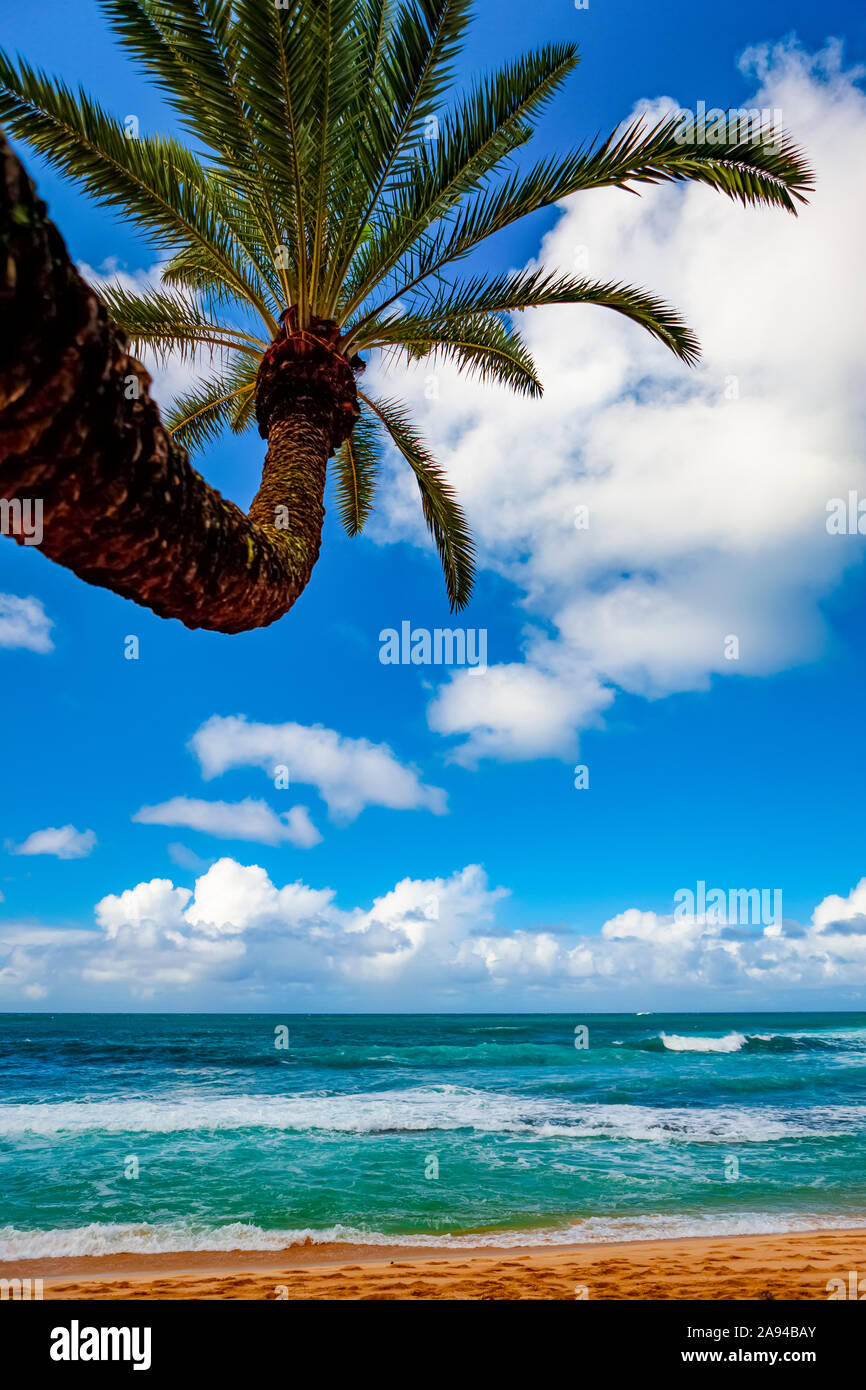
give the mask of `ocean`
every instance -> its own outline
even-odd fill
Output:
[[[416,1245],[518,1245],[724,1233],[751,1233],[866,1224],[866,1013],[743,1014],[345,1016],[195,1015],[0,1015],[0,1259],[134,1252],[281,1248],[304,1240]]]

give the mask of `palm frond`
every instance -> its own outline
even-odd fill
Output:
[[[436,338],[439,328],[476,315],[511,313],[532,308],[564,304],[591,304],[612,309],[644,327],[685,362],[693,366],[700,354],[699,344],[676,310],[643,290],[621,283],[603,283],[584,278],[560,276],[540,268],[530,271],[510,272],[491,279],[481,276],[439,288],[415,311],[403,316],[369,321],[344,334],[347,347],[362,352],[374,343],[378,345],[401,341],[407,324],[420,338],[424,322],[428,325],[431,340]]]
[[[231,326],[213,320],[188,298],[176,291],[155,289],[139,294],[132,293],[116,280],[100,287],[99,294],[113,320],[130,335],[134,352],[149,348],[161,356],[176,353],[182,360],[193,355],[203,347],[214,350],[252,347],[264,352],[267,346],[265,341]]]
[[[376,185],[381,191],[391,171],[400,171],[400,159],[421,133],[428,118],[436,113],[442,99],[453,83],[454,63],[459,52],[471,17],[471,0],[407,0],[395,18],[383,56],[381,90],[391,108],[391,127],[388,148]]]
[[[453,78],[453,66],[469,21],[472,0],[407,0],[396,16],[387,35],[367,109],[368,130],[377,137],[373,147],[368,136],[362,147],[364,154],[359,164],[365,173],[369,191],[360,211],[352,217],[353,245],[372,219],[390,179],[400,179],[426,121],[434,115]]]
[[[0,121],[106,207],[122,210],[158,247],[172,251],[196,244],[209,254],[233,286],[238,297],[255,305],[276,331],[252,257],[232,232],[230,212],[220,201],[200,162],[189,150],[170,137],[128,137],[123,127],[82,91],[76,97],[65,84],[37,72],[22,62],[18,68],[0,51]]]
[[[434,233],[424,236],[409,250],[395,271],[393,290],[377,311],[396,301],[449,264],[465,257],[485,240],[533,212],[553,204],[578,191],[613,186],[633,191],[633,183],[702,182],[743,204],[777,206],[795,214],[813,184],[813,175],[801,151],[786,134],[763,130],[751,131],[745,139],[711,141],[704,136],[690,144],[681,119],[675,114],[647,130],[642,119],[615,133],[600,146],[579,150],[563,159],[553,158],[541,161],[526,173],[515,173],[502,183],[470,197]]]
[[[341,522],[348,535],[353,536],[360,534],[372,509],[375,487],[381,460],[381,442],[375,418],[363,409],[350,436],[342,445],[334,458],[337,503]]]
[[[253,400],[259,359],[249,354],[238,354],[228,370],[203,381],[171,404],[165,413],[165,424],[176,440],[192,453],[218,438],[224,427],[238,420],[241,429],[246,427],[242,412],[248,397]]]
[[[310,277],[311,298],[315,311],[324,313],[322,290],[330,269],[331,250],[345,221],[346,208],[333,200],[333,188],[349,189],[352,183],[352,170],[356,163],[356,136],[361,68],[361,35],[354,22],[355,0],[322,0],[318,16],[321,32],[316,48],[320,71],[317,89],[320,105],[315,143],[315,166],[312,183],[314,207]]]
[[[385,156],[387,146],[386,131],[389,127],[391,112],[383,98],[383,71],[394,20],[394,0],[368,0],[358,8],[357,19],[360,41],[359,76],[359,90],[361,97],[357,127],[358,142],[357,155],[366,177],[365,184],[368,193],[372,187],[375,173]]]
[[[317,26],[308,22],[308,7],[298,0],[284,7],[258,0],[236,0],[237,21],[245,37],[238,70],[248,104],[257,114],[256,136],[281,215],[279,246],[285,246],[292,271],[292,302],[297,302],[304,317],[309,303],[309,261],[311,250],[308,230],[313,220],[312,174],[315,148],[315,116],[319,67],[316,57]]]
[[[694,118],[684,118],[677,113],[661,119],[649,130],[642,116],[612,133],[602,145],[575,159],[576,187],[581,188],[682,181],[703,182],[742,204],[778,206],[794,214],[815,185],[813,174],[802,152],[786,133],[761,125],[742,136],[738,125],[733,133],[716,134]]]
[[[266,243],[273,249],[279,244],[276,218],[255,137],[254,117],[245,100],[238,72],[240,32],[233,16],[231,0],[173,0],[169,6],[164,0],[99,0],[102,7],[122,41],[162,88],[187,130],[203,141],[231,170],[234,187],[243,189],[248,206],[253,210]]]
[[[395,446],[413,469],[421,496],[423,513],[439,554],[446,582],[446,589],[452,609],[462,609],[469,603],[474,582],[475,566],[474,562],[475,548],[464,514],[444,473],[413,428],[405,409],[398,402],[372,398],[364,392],[359,392],[360,398],[381,421]]]
[[[348,316],[430,224],[448,212],[452,206],[529,139],[535,118],[578,64],[577,46],[568,43],[549,46],[527,55],[477,84],[440,123],[436,139],[419,142],[413,161],[380,215],[381,227],[362,246],[357,239],[353,247],[354,263],[340,268],[347,277],[343,292],[343,312]]]
[[[238,305],[237,292],[232,282],[221,267],[199,245],[192,245],[178,252],[160,267],[163,284],[170,286],[179,286],[195,294],[213,312],[229,305]]]
[[[345,188],[341,208],[343,225],[334,251],[331,287],[340,285],[345,269],[345,246],[358,244],[369,236],[369,220],[375,214],[369,199],[391,149],[393,110],[387,78],[387,70],[395,23],[395,0],[365,0],[358,7],[355,17],[359,36],[358,77],[358,103],[354,121],[354,152],[353,172]]]
[[[97,0],[103,12],[126,48],[152,78],[181,118],[184,127],[217,154],[230,151],[235,161],[249,153],[247,132],[227,74],[223,48],[230,35],[230,5],[217,0],[172,0],[171,6],[163,0]]]
[[[534,362],[519,332],[505,318],[495,315],[468,314],[437,322],[408,315],[392,321],[385,326],[383,337],[370,343],[369,347],[382,347],[399,354],[402,349],[410,360],[431,356],[433,360],[453,360],[459,367],[483,381],[504,385],[519,394],[540,396],[543,390]]]
[[[229,423],[232,433],[238,435],[252,428],[255,423],[255,381],[245,388],[233,399]]]

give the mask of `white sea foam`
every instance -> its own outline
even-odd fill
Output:
[[[659,1037],[666,1049],[674,1051],[688,1051],[714,1053],[731,1053],[739,1051],[746,1044],[746,1036],[735,1031],[721,1037],[667,1035],[663,1031]]]
[[[452,1084],[354,1094],[277,1096],[207,1096],[183,1093],[172,1097],[59,1102],[28,1105],[0,1105],[0,1136],[96,1133],[208,1133],[245,1130],[370,1134],[468,1130],[472,1132],[514,1134],[531,1138],[624,1139],[669,1142],[763,1142],[776,1139],[852,1134],[866,1127],[866,1107],[837,1105],[798,1108],[722,1106],[711,1108],[585,1103],[570,1099],[501,1094]]]
[[[278,1251],[302,1244],[345,1243],[355,1245],[472,1249],[482,1247],[509,1248],[702,1236],[770,1234],[825,1229],[852,1229],[866,1225],[866,1212],[839,1217],[807,1213],[789,1216],[747,1211],[739,1214],[698,1213],[675,1216],[596,1217],[548,1228],[453,1234],[382,1233],[364,1227],[338,1224],[324,1229],[263,1229],[253,1224],[239,1222],[213,1227],[189,1221],[125,1224],[93,1223],[84,1226],[52,1230],[26,1230],[0,1226],[0,1261],[127,1254],[152,1254],[213,1251]]]

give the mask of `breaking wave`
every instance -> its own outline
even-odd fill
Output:
[[[708,1236],[773,1234],[821,1229],[855,1229],[863,1226],[866,1215],[839,1217],[820,1213],[777,1216],[761,1212],[721,1213],[668,1216],[592,1217],[552,1227],[434,1234],[407,1232],[389,1233],[360,1226],[336,1224],[327,1228],[266,1229],[252,1223],[235,1222],[215,1227],[185,1220],[166,1223],[91,1223],[82,1226],[50,1230],[0,1227],[0,1261],[73,1258],[125,1254],[149,1255],[190,1252],[283,1251],[303,1245],[336,1244],[444,1249],[513,1248]]]
[[[451,1084],[346,1095],[183,1097],[99,1100],[0,1106],[0,1136],[92,1133],[208,1133],[249,1130],[303,1132],[318,1131],[351,1134],[403,1134],[466,1130],[482,1133],[518,1134],[542,1139],[581,1138],[699,1142],[765,1142],[772,1139],[834,1137],[860,1131],[865,1116],[861,1106],[827,1105],[800,1108],[723,1106],[711,1107],[671,1107],[628,1104],[583,1103],[578,1100],[498,1093]]]

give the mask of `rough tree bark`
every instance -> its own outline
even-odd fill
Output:
[[[268,445],[261,486],[248,515],[205,482],[162,424],[145,368],[127,353],[128,341],[72,265],[62,239],[23,168],[0,131],[0,498],[43,501],[43,552],[81,577],[186,625],[233,633],[270,624],[290,609],[308,581],[319,553],[327,459],[351,430],[358,412],[353,367],[340,352],[336,325],[316,320],[302,333],[291,310],[263,360],[257,385],[257,420]]]

